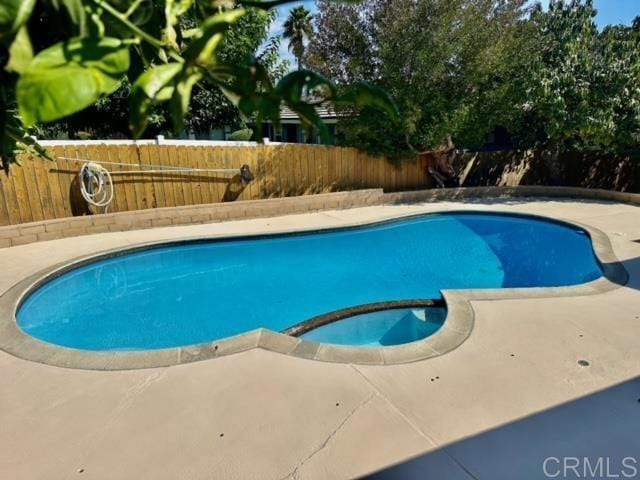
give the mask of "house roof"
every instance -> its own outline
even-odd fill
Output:
[[[332,105],[328,102],[325,102],[315,107],[317,112],[322,119],[336,119],[337,115]],[[294,112],[287,106],[283,106],[281,110],[280,116],[280,120],[299,120],[298,115]]]

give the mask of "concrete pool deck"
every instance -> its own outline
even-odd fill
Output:
[[[418,470],[423,478],[463,479],[544,478],[543,462],[549,457],[610,457],[612,474],[624,457],[636,457],[640,469],[640,245],[640,207],[601,201],[520,198],[380,206],[211,224],[100,234],[30,244],[1,250],[0,292],[5,292],[19,281],[46,268],[85,255],[145,242],[210,235],[241,235],[348,225],[414,213],[467,209],[537,214],[584,224],[605,231],[619,260],[629,273],[628,285],[597,295],[555,298],[471,301],[476,323],[471,336],[456,349],[442,356],[405,365],[369,366],[319,362],[256,349],[225,357],[170,367],[123,371],[72,370],[31,362],[0,352],[0,468],[3,478],[22,479],[88,478],[93,479],[214,479],[353,478],[417,457],[400,468]],[[385,478],[402,478],[399,471],[389,471]]]

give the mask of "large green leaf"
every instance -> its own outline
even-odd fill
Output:
[[[75,39],[57,44],[39,53],[24,71],[17,85],[17,95],[19,107],[25,125],[30,126],[38,122],[51,122],[73,114],[93,104],[103,95],[107,95],[115,91],[119,86],[122,78],[129,68],[130,59],[128,46],[118,39],[112,38],[100,39]]]
[[[287,75],[277,83],[276,90],[283,98],[287,102],[297,103],[305,100],[304,97],[313,94],[322,99],[330,99],[334,97],[336,92],[336,88],[329,79],[319,74],[309,70],[298,70]]]
[[[176,24],[180,16],[184,15],[194,4],[194,0],[165,0],[165,9],[169,12],[171,23]]]
[[[19,29],[9,49],[10,58],[8,63],[5,67],[7,71],[18,73],[22,73],[31,61],[33,57],[33,50],[26,26]]]
[[[171,47],[177,50],[178,46],[176,42],[177,34],[174,27],[178,24],[180,16],[184,15],[192,6],[195,0],[165,0],[165,19],[166,25],[164,31],[164,39]]]
[[[171,63],[154,67],[150,69],[138,78],[132,89],[132,93],[143,92],[146,97],[157,100],[166,100],[169,98],[161,98],[161,91],[165,88],[179,75],[183,68],[182,63]]]
[[[0,3],[0,40],[3,40],[15,33],[26,23],[30,16],[36,0],[2,0]]]
[[[179,131],[183,129],[184,125],[184,118],[188,111],[191,99],[192,90],[196,83],[200,81],[202,77],[199,73],[194,73],[177,82],[174,92],[169,105],[174,130]]]
[[[150,69],[138,78],[132,87],[131,93],[130,126],[135,138],[139,137],[144,131],[148,124],[148,119],[150,111],[154,104],[170,100],[174,94],[175,90],[175,84],[177,79],[183,71],[184,67],[183,63],[171,63],[154,67]]]
[[[183,56],[187,61],[194,62],[198,61],[203,64],[208,64],[213,63],[215,51],[222,41],[224,37],[225,32],[247,12],[242,9],[235,9],[233,10],[216,14],[206,19],[201,25],[198,32],[193,38],[191,42],[184,52]]]
[[[238,108],[245,119],[254,119],[255,126],[262,125],[263,120],[269,120],[278,126],[280,119],[280,108],[282,100],[281,96],[275,92],[268,72],[264,66],[257,62],[246,65],[234,65],[223,63],[218,63],[213,67],[206,71],[208,81],[218,86],[230,102]],[[260,138],[261,132],[256,131],[256,137]]]
[[[329,140],[329,132],[327,127],[318,114],[314,105],[308,102],[313,102],[325,100],[332,100],[336,95],[336,88],[330,80],[321,75],[309,70],[299,70],[289,74],[279,81],[275,89],[276,93],[281,96],[286,105],[298,115],[307,133],[310,134],[315,128],[321,136],[323,142],[327,143]]]
[[[366,82],[357,82],[347,87],[336,99],[334,103],[352,106],[357,108],[370,107],[376,108],[385,112],[392,119],[397,120],[399,116],[397,107],[389,95],[382,89]]]

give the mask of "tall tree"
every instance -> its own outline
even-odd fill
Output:
[[[607,27],[600,33],[595,21],[597,12],[591,0],[553,0],[546,11],[538,4],[532,14],[529,23],[533,28],[531,40],[537,46],[531,60],[522,71],[522,87],[526,94],[525,108],[520,123],[516,118],[513,125],[515,133],[525,139],[525,144],[543,147],[545,158],[553,178],[560,179],[563,167],[559,153],[565,150],[592,150],[617,151],[637,147],[640,141],[640,22],[637,18],[632,27]]]
[[[339,128],[346,143],[362,147],[374,153],[396,156],[411,155],[412,151],[407,144],[418,150],[433,148],[443,144],[451,136],[457,145],[475,146],[483,144],[485,136],[509,116],[504,110],[506,95],[514,94],[502,81],[514,75],[515,66],[526,50],[520,47],[524,37],[518,35],[525,9],[526,0],[505,0],[498,2],[491,0],[384,0],[356,5],[340,5],[324,0],[319,3],[316,38],[311,41],[308,58],[311,66],[338,82],[350,82],[364,79],[381,85],[393,94],[401,110],[403,122],[396,125],[368,110],[358,117],[340,123]]]
[[[584,140],[602,127],[597,125],[602,119],[593,118],[591,110],[595,107],[593,95],[599,81],[598,77],[601,69],[598,47],[599,35],[595,21],[596,11],[591,0],[584,2],[577,0],[552,0],[546,12],[538,5],[531,17],[540,45],[539,54],[528,70],[532,80],[527,84],[531,89],[529,95],[530,107],[540,117],[542,129],[539,133],[544,143],[550,142],[561,144],[580,137]]]
[[[316,18],[318,35],[311,41],[307,57],[310,65],[339,83],[365,79],[383,86],[394,95],[401,109],[403,122],[395,125],[367,110],[338,124],[345,143],[386,155],[411,155],[404,138],[417,149],[437,147],[449,136],[461,147],[482,146],[487,134],[498,127],[505,128],[519,147],[540,147],[545,150],[552,176],[559,176],[558,154],[563,150],[620,150],[637,148],[640,143],[640,18],[631,27],[615,26],[599,31],[595,22],[596,11],[592,0],[552,0],[547,8],[521,0],[384,0],[358,5],[341,5],[321,0]]]
[[[293,53],[297,60],[298,70],[302,69],[302,63],[305,52],[305,41],[311,38],[313,34],[312,17],[311,12],[303,6],[298,6],[291,10],[287,19],[284,24],[284,30],[283,35],[284,39],[288,40],[289,46],[289,50]]]
[[[365,2],[346,5],[325,0],[318,0],[318,10],[314,17],[317,33],[308,44],[306,58],[309,65],[314,67],[327,76],[342,84],[364,79],[372,80],[378,77],[380,58],[374,53],[377,51],[376,36],[377,27],[374,16],[378,9],[371,4],[375,2]]]

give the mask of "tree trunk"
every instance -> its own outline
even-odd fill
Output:
[[[564,165],[560,159],[561,147],[560,143],[555,141],[550,141],[544,148],[541,155],[543,161],[549,172],[549,180],[551,185],[559,185],[563,184]]]

